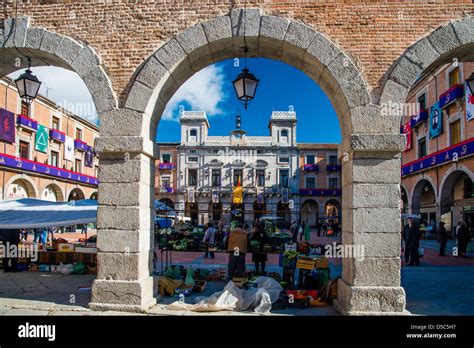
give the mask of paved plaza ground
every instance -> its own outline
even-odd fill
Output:
[[[402,265],[402,283],[407,295],[407,310],[416,315],[474,315],[474,254],[465,259],[451,256],[439,257],[437,251],[438,245],[435,241],[423,240],[422,245],[425,249],[425,255],[419,267],[406,267]],[[122,315],[127,313],[119,312],[96,312],[88,309],[87,305],[90,300],[90,287],[94,279],[95,275],[63,275],[55,273],[22,272],[18,273],[0,273],[0,315]],[[228,256],[224,253],[217,253],[215,260],[205,259],[203,253],[183,252],[172,252],[173,264],[189,264],[196,268],[205,268],[226,267]],[[273,311],[272,315],[338,315],[332,306],[308,308],[304,310],[292,309]],[[180,311],[167,311],[163,307],[179,298],[176,297],[165,297],[154,307],[149,310],[148,315],[204,315],[196,313]],[[209,282],[205,293],[200,295],[209,295],[225,287],[225,282]],[[331,279],[339,276],[341,272],[340,259],[330,261]],[[282,271],[278,264],[278,255],[269,255],[268,271]],[[240,313],[226,311],[217,313],[203,313],[205,315],[256,315],[252,312]],[[337,238],[326,238],[313,236],[312,240],[322,243],[333,242]],[[83,237],[79,234],[66,234],[67,239],[72,240]],[[196,293],[186,298],[186,303],[192,303]],[[253,268],[249,254],[246,262],[249,268]],[[454,243],[450,240],[447,250],[452,250]],[[162,267],[157,262],[157,273]]]

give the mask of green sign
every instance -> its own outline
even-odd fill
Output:
[[[49,140],[49,135],[48,128],[38,124],[38,126],[36,134],[35,149],[40,152],[47,153],[48,146]]]

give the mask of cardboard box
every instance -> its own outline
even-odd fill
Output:
[[[74,252],[75,248],[75,245],[72,243],[59,243],[58,246],[58,252]]]
[[[245,231],[241,229],[231,230],[229,237],[228,248],[227,250],[230,252],[234,252],[237,250],[241,253],[245,254],[246,252],[247,254],[248,242],[248,233]]]

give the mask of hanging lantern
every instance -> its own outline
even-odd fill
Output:
[[[254,98],[259,81],[253,74],[249,72],[249,70],[245,67],[241,73],[237,77],[233,82],[234,88],[238,98],[244,105],[246,110],[249,102]]]
[[[31,65],[31,61],[32,60],[28,59],[29,64],[28,65],[28,69],[21,75],[15,80],[16,87],[17,87],[20,98],[28,103],[29,103],[36,98],[41,85],[41,83],[35,75],[33,75],[30,69]]]

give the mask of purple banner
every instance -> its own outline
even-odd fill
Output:
[[[299,189],[300,195],[315,196],[341,196],[341,189]]]
[[[413,128],[417,125],[428,120],[428,113],[426,110],[422,110],[416,115],[411,117],[410,120],[410,126]]]
[[[38,127],[38,122],[23,115],[18,115],[17,119],[17,123],[22,126],[27,127],[31,129],[36,131]]]
[[[326,170],[330,172],[341,171],[341,165],[327,165],[326,168]]]
[[[89,149],[89,145],[86,143],[78,139],[76,139],[75,138],[74,143],[75,148],[85,152]]]
[[[85,154],[85,162],[84,162],[86,167],[93,167],[93,157],[94,159],[93,151],[92,147],[88,147]]]
[[[303,168],[304,171],[319,171],[319,166],[315,164],[305,164]]]
[[[450,104],[457,99],[462,98],[464,95],[464,84],[459,84],[452,87],[442,94],[439,99],[439,107],[442,108]]]
[[[172,163],[160,163],[159,165],[159,169],[162,170],[170,170],[174,169],[174,164]]]
[[[474,154],[474,137],[458,144],[424,157],[420,159],[406,164],[402,166],[401,171],[401,176],[404,176],[416,173],[439,165],[445,163],[459,159]]]
[[[54,129],[50,129],[50,138],[51,138],[64,143],[65,141],[65,135],[64,133],[59,131],[59,130]]]
[[[0,140],[2,140],[11,143],[15,143],[15,130],[14,113],[11,112],[7,110],[3,109],[0,108]]]
[[[98,185],[98,179],[94,177],[70,171],[47,165],[41,163],[19,158],[4,154],[0,154],[0,166],[24,170],[36,173],[38,173],[73,181],[85,184],[96,186]]]

